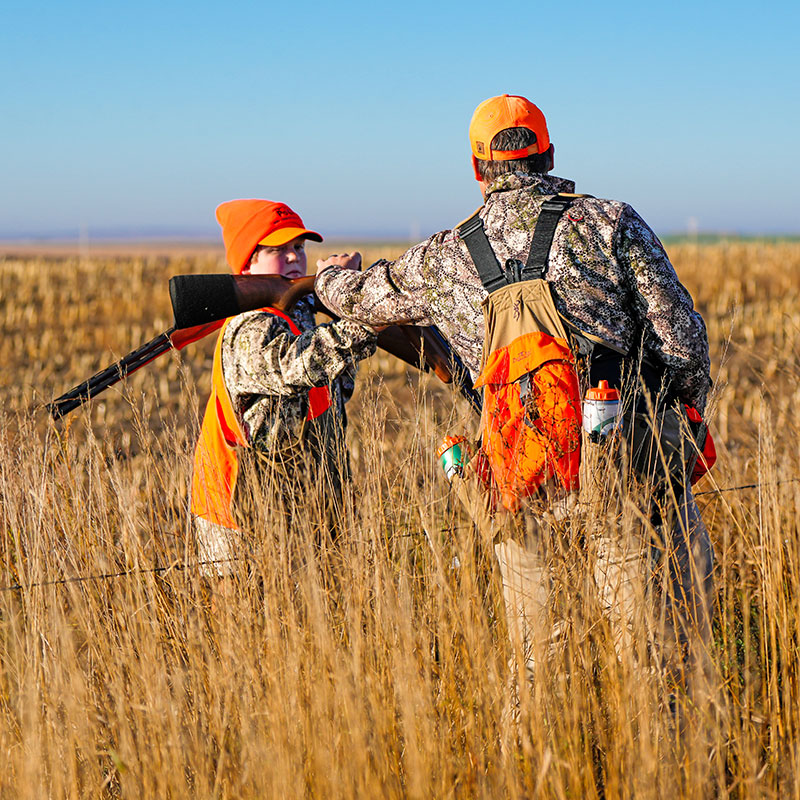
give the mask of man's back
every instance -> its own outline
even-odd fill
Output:
[[[619,202],[590,198],[578,198],[556,228],[547,274],[558,309],[570,323],[629,352],[643,342],[645,355],[666,367],[676,390],[688,402],[702,411],[709,384],[709,363],[705,327],[655,235],[630,206]],[[317,279],[316,291],[324,303],[335,312],[368,324],[407,322],[438,326],[475,377],[479,373],[484,329],[481,305],[487,295],[463,241],[452,231],[443,231],[406,252],[394,262],[379,261],[368,272],[345,275],[333,268]],[[486,233],[500,264],[510,257],[525,261],[543,202],[552,194],[575,191],[573,182],[545,174],[509,173],[498,178],[486,188],[486,202],[481,212]]]

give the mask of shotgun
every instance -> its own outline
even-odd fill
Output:
[[[172,349],[179,350],[221,328],[226,318],[263,307],[272,307],[287,312],[303,297],[313,292],[315,275],[292,280],[273,275],[241,276],[211,274],[176,276],[170,279],[169,288],[174,316],[173,326],[48,404],[47,408],[54,420],[58,420],[100,393]],[[455,379],[462,393],[479,414],[481,406],[480,396],[472,387],[469,373],[437,329],[406,325],[389,326],[378,334],[378,346],[414,367],[427,371],[431,368],[440,380],[449,384]],[[331,314],[318,303],[317,310]]]

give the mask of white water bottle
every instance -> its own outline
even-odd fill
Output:
[[[582,406],[583,416],[583,428],[588,434],[591,441],[596,442],[603,440],[622,425],[622,417],[618,390],[609,386],[607,380],[601,380],[597,387],[593,387],[588,390]]]

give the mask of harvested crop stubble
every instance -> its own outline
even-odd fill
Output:
[[[287,797],[624,797],[793,797],[800,791],[798,661],[800,634],[800,483],[786,482],[800,476],[800,244],[734,242],[671,247],[670,255],[708,323],[715,383],[710,412],[720,454],[719,466],[697,488],[716,549],[717,614],[713,655],[720,698],[717,709],[695,709],[680,696],[686,751],[676,748],[668,685],[656,674],[643,674],[633,654],[615,655],[608,626],[593,603],[584,552],[576,545],[555,565],[559,605],[570,611],[565,645],[521,693],[517,722],[509,711],[506,633],[490,555],[455,511],[432,454],[443,433],[474,432],[472,412],[451,390],[381,354],[363,366],[350,412],[349,438],[357,493],[339,548],[313,557],[312,524],[256,538],[246,561],[237,562],[232,592],[216,615],[210,615],[206,588],[190,564],[195,557],[186,529],[186,495],[199,403],[208,390],[213,339],[164,357],[56,426],[35,408],[170,326],[167,280],[171,274],[225,270],[217,252],[186,257],[0,258],[0,303],[3,406],[0,415],[1,586],[129,571],[128,576],[0,592],[0,796]],[[367,262],[403,249],[365,247]],[[751,483],[759,489],[716,494],[712,489]],[[624,524],[600,513],[586,524]]]

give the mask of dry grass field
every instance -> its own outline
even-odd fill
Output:
[[[638,668],[633,654],[616,655],[607,625],[592,596],[583,552],[569,553],[559,571],[560,601],[570,620],[565,645],[520,692],[518,713],[509,713],[509,646],[498,583],[489,555],[456,510],[433,453],[443,433],[474,432],[473,412],[449,389],[381,354],[363,365],[350,411],[349,443],[357,493],[338,550],[314,555],[308,530],[259,537],[236,564],[230,595],[213,610],[187,529],[187,488],[200,408],[209,387],[213,337],[163,357],[58,424],[51,423],[41,405],[170,326],[169,275],[225,270],[219,251],[132,255],[0,254],[0,524],[0,798],[132,797],[137,798],[404,798],[780,798],[800,795],[800,244],[723,243],[676,246],[669,253],[708,323],[715,383],[709,416],[719,452],[718,466],[695,489],[715,546],[716,613],[712,656],[717,704],[712,710],[678,697],[682,725],[676,725],[664,677]],[[368,244],[365,261],[400,251]]]

